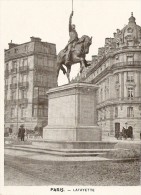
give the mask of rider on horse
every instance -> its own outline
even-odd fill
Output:
[[[75,29],[75,25],[71,23],[73,22],[72,21],[73,11],[72,12],[69,19],[69,34],[70,38],[67,45],[66,46],[64,50],[64,51],[68,51],[66,53],[66,63],[65,61],[66,65],[69,64],[70,60],[70,54],[71,50],[75,45],[78,40],[78,35]]]
[[[68,81],[69,83],[70,81],[70,76],[71,66],[75,64],[80,63],[80,72],[82,72],[84,67],[90,66],[91,64],[92,63],[88,63],[85,58],[86,54],[90,53],[89,52],[89,48],[92,43],[92,37],[90,38],[89,36],[85,35],[84,35],[79,39],[78,40],[78,35],[75,29],[75,25],[73,23],[72,25],[72,20],[73,12],[72,12],[69,19],[69,34],[70,38],[68,42],[68,43],[65,48],[58,53],[57,58],[57,79],[59,74],[60,68],[63,72],[63,73],[67,75]],[[67,72],[65,68],[63,67],[66,66],[67,70]]]

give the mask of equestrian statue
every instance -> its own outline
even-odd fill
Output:
[[[78,35],[75,29],[75,25],[71,23],[73,22],[72,21],[73,11],[72,12],[69,19],[69,34],[70,38],[68,42],[68,43],[64,49],[60,51],[57,57],[57,77],[58,79],[60,68],[63,72],[63,73],[67,75],[68,82],[70,83],[70,75],[71,67],[73,64],[80,63],[80,73],[83,71],[84,67],[90,66],[91,64],[86,61],[85,58],[86,54],[90,53],[89,52],[89,48],[92,43],[92,37],[90,38],[89,36],[85,35],[84,35],[80,38],[78,38]],[[64,65],[65,65],[67,69],[67,72],[66,69],[62,66]]]

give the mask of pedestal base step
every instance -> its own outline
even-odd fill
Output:
[[[31,145],[14,145],[12,146],[7,146],[6,149],[14,150],[23,151],[31,153],[45,154],[50,155],[60,156],[69,157],[80,157],[85,156],[83,157],[88,156],[97,156],[104,153],[115,150],[118,150],[116,149],[52,149],[41,147],[39,147]]]
[[[64,149],[68,150],[75,149],[87,149],[85,150],[92,149],[110,149],[114,148],[114,147],[117,142],[111,141],[54,141],[48,140],[42,139],[44,140],[36,140],[32,141],[32,145],[36,146],[37,148],[39,147],[57,150],[57,149],[59,150]]]

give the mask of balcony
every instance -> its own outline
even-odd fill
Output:
[[[17,68],[12,68],[11,71],[12,74],[16,74],[17,72]]]
[[[135,65],[140,66],[141,65],[141,61],[130,61],[128,62],[119,62],[112,65],[112,66],[117,67],[118,66],[122,66]]]
[[[26,98],[22,98],[24,99],[19,99],[18,102],[19,105],[27,105],[28,103],[28,99]]]
[[[17,87],[17,83],[12,83],[14,84],[10,84],[10,89],[16,89]]]
[[[20,89],[25,89],[29,87],[29,82],[20,82],[19,81],[18,86]]]
[[[109,99],[102,102],[99,102],[97,106],[97,109],[99,109],[106,106],[115,105],[116,103],[116,105],[128,103],[131,104],[135,103],[133,104],[140,104],[141,100],[141,99],[140,95],[139,97],[131,97],[117,98]]]
[[[24,73],[29,71],[29,66],[21,66],[20,68],[19,66],[19,71],[20,73]]]
[[[126,82],[133,83],[134,81],[135,80],[131,80],[127,79]]]
[[[5,70],[5,77],[7,78],[9,75],[9,71],[7,70]]]
[[[124,101],[136,103],[140,103],[141,101],[141,97],[127,97],[123,99]]]

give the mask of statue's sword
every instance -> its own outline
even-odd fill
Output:
[[[72,1],[72,13],[73,11],[73,0]]]

